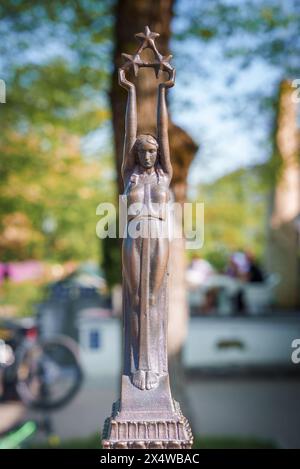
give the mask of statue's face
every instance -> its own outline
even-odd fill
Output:
[[[140,163],[143,168],[147,169],[152,168],[155,164],[157,157],[157,149],[155,144],[148,142],[143,142],[138,150],[138,158]]]

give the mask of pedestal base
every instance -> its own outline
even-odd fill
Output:
[[[120,400],[113,404],[112,415],[105,422],[102,437],[102,445],[104,449],[168,449],[172,448],[177,449],[191,449],[193,442],[193,438],[189,423],[186,418],[182,415],[179,404],[173,400],[174,409],[172,418],[168,419],[159,419],[135,420],[130,419],[126,420],[118,418],[120,414]]]

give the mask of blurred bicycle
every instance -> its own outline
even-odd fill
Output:
[[[4,320],[0,321],[0,404],[9,400],[19,400],[27,407],[44,411],[49,411],[61,408],[70,402],[79,390],[83,380],[83,373],[79,361],[77,344],[70,337],[60,336],[49,339],[40,339],[38,335],[38,329],[33,319],[23,319],[16,321],[10,321]],[[17,441],[19,437],[39,428],[46,429],[49,434],[50,420],[47,416],[43,421],[20,421],[15,427],[7,430],[4,434],[0,435],[0,448],[8,442]],[[9,435],[19,435],[8,440]]]

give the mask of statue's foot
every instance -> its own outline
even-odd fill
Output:
[[[146,389],[148,390],[154,388],[158,386],[159,378],[157,374],[151,371],[147,371],[146,374]]]
[[[133,373],[132,380],[133,384],[138,388],[142,390],[144,390],[146,386],[146,380],[145,371],[141,370],[137,370],[137,371]]]

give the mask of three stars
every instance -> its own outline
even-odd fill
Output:
[[[125,60],[124,69],[133,68],[134,74],[136,77],[138,74],[139,67],[144,66],[153,67],[155,71],[156,77],[158,78],[161,72],[164,71],[170,72],[174,69],[169,62],[171,61],[172,55],[162,56],[158,51],[155,44],[155,39],[160,36],[159,33],[152,32],[147,25],[144,32],[138,33],[134,35],[142,42],[136,54],[132,55],[123,53],[122,55]],[[149,48],[153,50],[156,59],[154,63],[143,62],[141,59],[139,54],[146,48]]]

